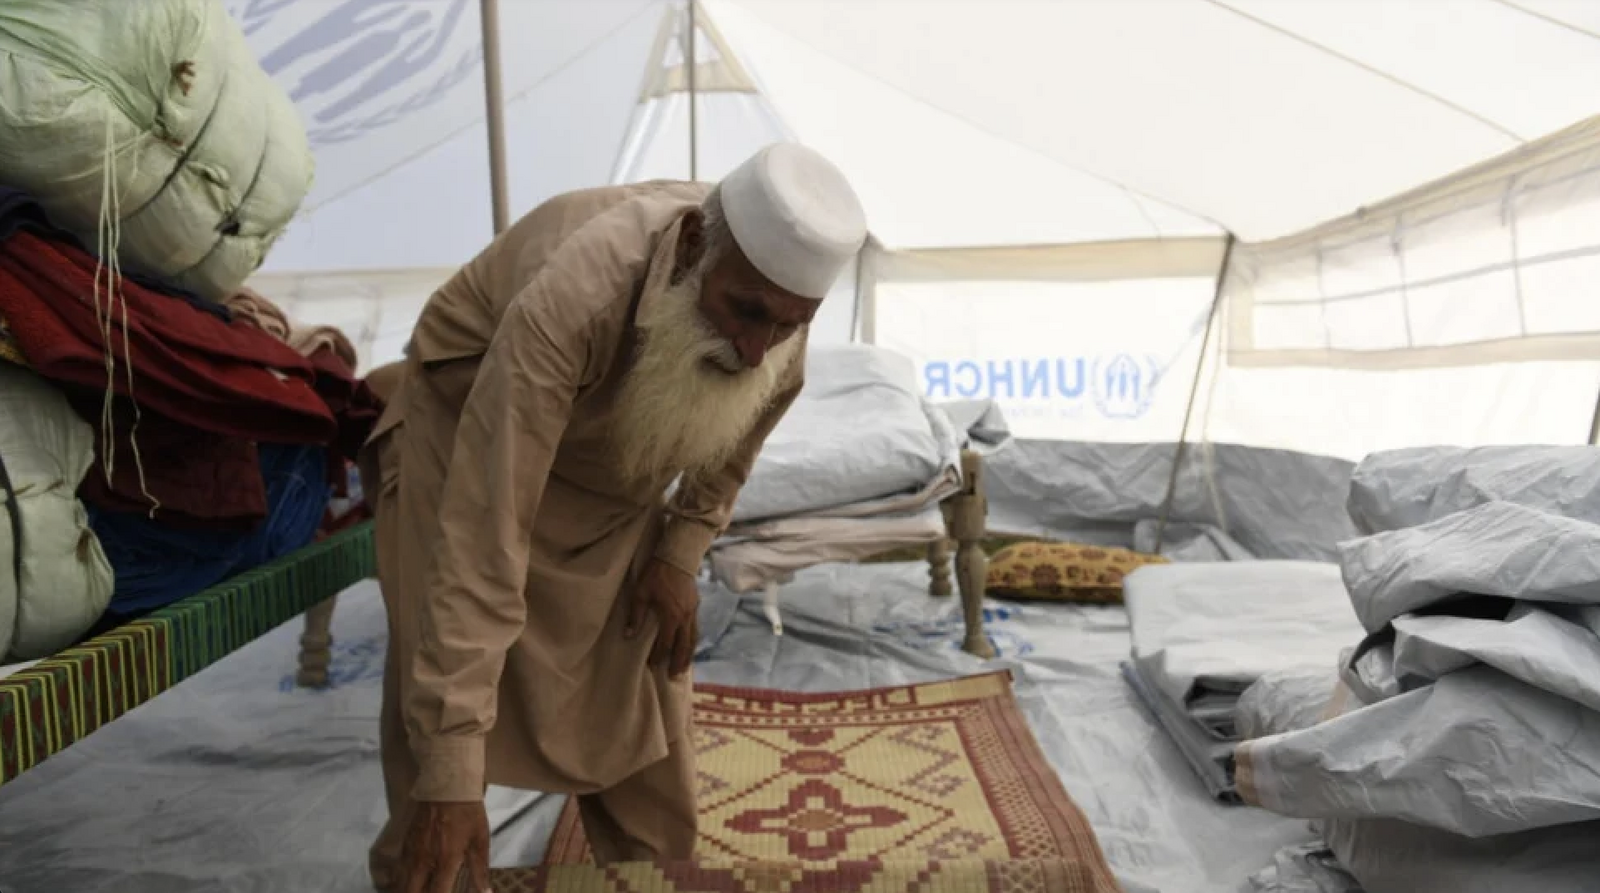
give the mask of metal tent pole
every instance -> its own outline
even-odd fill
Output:
[[[1215,322],[1223,300],[1236,238],[1230,230],[1226,235],[1219,272],[1215,283],[1212,303],[1203,331],[1196,371],[1193,378],[1166,490],[1158,515],[1154,552],[1161,555],[1164,543],[1164,536],[1174,506],[1178,479],[1188,444],[1188,434]]]
[[[493,232],[497,235],[505,230],[509,224],[503,97],[501,71],[499,12],[498,0],[480,0],[485,96],[493,222]]]
[[[688,0],[687,6],[688,16],[688,29],[686,51],[687,88],[689,108],[689,180],[698,181],[697,110],[696,34],[697,30],[697,0]]]
[[[1589,442],[1590,446],[1600,445],[1600,395],[1597,395],[1596,404],[1592,418]]]

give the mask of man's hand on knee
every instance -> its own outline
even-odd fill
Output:
[[[631,595],[625,633],[629,639],[637,636],[643,628],[647,615],[653,613],[658,621],[657,635],[649,658],[651,667],[666,664],[671,677],[681,676],[691,667],[698,638],[698,611],[699,593],[695,579],[665,562],[654,560],[647,565]]]
[[[490,834],[485,804],[481,800],[474,802],[418,802],[406,837],[402,858],[405,875],[404,893],[457,893],[457,877],[465,870],[470,893],[489,893],[488,875]]]

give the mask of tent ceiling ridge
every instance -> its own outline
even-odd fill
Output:
[[[1383,69],[1350,56],[1293,30],[1278,25],[1230,5],[1224,0],[1204,0],[1209,4],[1229,12],[1258,26],[1284,36],[1348,65],[1358,68],[1472,120],[1519,144],[1527,142],[1527,138],[1501,123],[1483,114],[1433,92]]]
[[[1052,166],[1080,174],[1127,193],[1164,206],[1208,223],[1217,228],[1219,242],[1229,228],[1210,215],[1202,213],[1170,200],[1147,194],[1117,179],[1079,165],[1066,163],[1033,147],[993,131],[964,116],[937,105],[865,70],[848,60],[784,29],[762,14],[760,10],[734,0],[728,0],[776,32],[870,81],[896,93],[909,101],[934,111],[1001,142],[1027,153]]]
[[[1427,222],[1427,218],[1417,216],[1425,207],[1450,203],[1473,190],[1481,189],[1500,181],[1520,182],[1531,172],[1571,162],[1589,153],[1597,154],[1595,164],[1586,166],[1572,176],[1592,173],[1600,164],[1600,114],[1549,135],[1374,204],[1362,207],[1350,214],[1289,235],[1247,245],[1250,255],[1259,258],[1307,250],[1313,243],[1337,246],[1373,237],[1379,229],[1390,230],[1389,217],[1404,217],[1406,227]]]
[[[1501,5],[1516,12],[1544,21],[1551,25],[1591,39],[1600,40],[1600,33],[1591,30],[1541,11],[1528,8],[1511,0],[1491,0]]]

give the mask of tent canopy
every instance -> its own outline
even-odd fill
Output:
[[[1188,414],[1206,436],[1341,455],[1412,443],[1585,440],[1600,378],[1600,319],[1584,288],[1600,244],[1600,127],[1586,122],[1600,110],[1600,9],[1585,0],[1430,0],[1426,3],[1260,0],[697,0],[694,51],[696,174],[713,180],[765,142],[797,138],[837,160],[861,192],[875,238],[819,327],[826,341],[862,337],[909,354],[921,364],[929,396],[997,398],[1025,435],[1108,440],[1174,440]],[[478,0],[228,0],[265,65],[300,105],[320,162],[316,187],[261,276],[297,312],[358,329],[372,362],[395,357],[426,294],[491,237]],[[570,188],[690,174],[686,0],[499,0],[511,214]],[[1213,313],[1225,234],[1238,240]]]

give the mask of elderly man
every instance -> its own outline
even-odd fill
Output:
[[[489,832],[483,799],[487,784],[576,795],[587,836],[600,861],[690,858],[696,834],[694,758],[690,733],[690,668],[697,637],[698,573],[707,549],[724,528],[761,445],[801,390],[807,325],[866,233],[861,205],[841,174],[818,154],[795,144],[775,144],[758,153],[715,186],[665,181],[582,191],[553,198],[516,223],[432,296],[417,324],[395,392],[364,453],[363,467],[375,484],[378,563],[390,631],[380,742],[390,818],[372,850],[373,884],[410,893],[452,890],[462,870],[475,890],[487,890]]]

